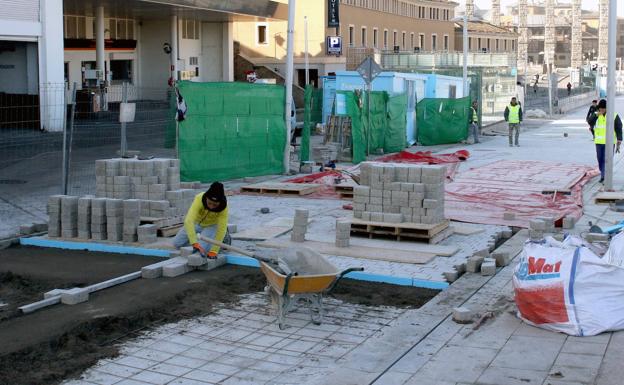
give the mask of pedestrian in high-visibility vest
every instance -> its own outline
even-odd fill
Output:
[[[473,137],[474,139],[474,143],[479,143],[479,127],[477,110],[478,106],[478,102],[475,100],[472,104],[471,108],[469,112],[469,121],[470,133]]]
[[[509,125],[509,145],[511,148],[514,144],[513,138],[515,140],[515,146],[519,147],[519,138],[520,124],[523,120],[523,116],[522,107],[518,103],[516,97],[512,97],[510,105],[505,108],[504,115],[505,121],[507,121]]]
[[[588,121],[589,125],[594,127],[594,140],[596,151],[598,164],[601,174],[600,183],[604,182],[605,172],[606,137],[607,133],[607,120],[606,116],[607,108],[607,103],[605,99],[602,99],[598,104],[597,110],[593,116]],[[615,152],[619,153],[622,140],[622,122],[618,114],[616,112],[614,122],[614,138]]]

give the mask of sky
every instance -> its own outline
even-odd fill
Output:
[[[598,11],[598,0],[582,0],[582,8],[585,9]],[[474,0],[475,5],[479,8],[484,9],[489,9],[491,5],[491,0]],[[517,3],[517,0],[500,0],[501,6],[501,12],[504,13],[507,6]],[[617,1],[618,11],[618,16],[624,17],[624,1],[618,0],[614,0]],[[455,0],[462,5],[466,2],[464,0]],[[561,1],[561,3],[568,3],[571,1]],[[529,5],[532,0],[528,0]]]

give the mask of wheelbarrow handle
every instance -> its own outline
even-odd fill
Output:
[[[244,255],[264,262],[277,264],[277,261],[272,259],[259,256],[248,251],[232,245],[229,245],[207,237],[203,235],[199,234],[199,238],[204,241],[218,246],[224,249],[232,251],[242,255]]]
[[[352,267],[354,268],[349,268],[339,273],[334,281],[326,291],[328,293],[332,291],[338,283],[343,277],[351,272],[358,271],[364,271],[364,267]]]

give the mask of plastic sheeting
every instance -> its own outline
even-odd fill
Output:
[[[418,143],[424,145],[431,145],[455,143],[465,140],[468,136],[468,125],[470,105],[470,97],[465,97],[458,99],[424,99],[417,103],[417,121]]]
[[[433,154],[430,152],[421,152],[411,153],[407,151],[402,151],[398,153],[384,156],[376,159],[375,162],[395,163],[445,164],[447,167],[447,178],[452,178],[455,174],[461,162],[465,161],[471,154],[465,150],[461,150],[451,154]],[[340,180],[340,186],[357,185],[357,184],[350,175],[359,175],[359,164],[343,171],[337,170],[329,170],[290,179],[285,181],[289,183],[310,183],[319,184],[323,186],[319,191],[304,197],[317,198],[339,198],[338,194],[335,192],[336,180]]]
[[[184,81],[179,83],[179,89],[188,107],[185,120],[179,123],[179,132],[178,147],[181,164],[181,180],[196,180],[205,182],[251,176],[273,174],[282,172],[285,137],[284,105],[285,95],[283,86],[245,83],[203,83]]]
[[[523,227],[528,227],[529,220],[539,216],[553,216],[557,221],[567,215],[572,215],[579,219],[582,214],[582,186],[599,173],[597,170],[587,166],[535,161],[500,161],[485,166],[469,170],[458,175],[453,182],[447,183],[445,199],[445,216],[449,219],[465,222]],[[503,218],[505,212],[515,213],[516,220],[507,220]]]

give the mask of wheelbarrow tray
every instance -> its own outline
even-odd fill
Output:
[[[269,285],[280,295],[315,293],[320,293],[329,290],[338,277],[340,271],[330,274],[324,274],[288,275],[281,274],[268,264],[264,262],[260,262],[260,267],[266,278]]]

